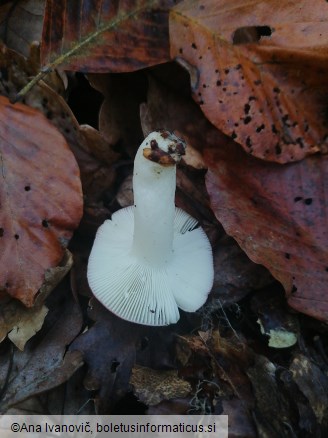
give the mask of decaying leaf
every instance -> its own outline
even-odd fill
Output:
[[[319,367],[305,356],[303,355],[298,355],[293,361],[290,367],[293,378],[300,390],[308,400],[312,408],[319,423],[323,428],[323,430],[327,430],[328,424],[328,377]]]
[[[149,406],[155,405],[164,400],[167,400],[179,397],[186,397],[191,391],[191,385],[186,381],[178,377],[177,370],[155,370],[148,368],[139,366],[135,366],[132,370],[130,382],[133,386],[134,392],[140,401]]]
[[[202,109],[209,121],[241,145],[249,153],[259,158],[282,163],[299,160],[310,154],[320,151],[324,153],[328,151],[326,105],[324,97],[328,90],[327,73],[328,34],[325,30],[327,25],[328,3],[323,0],[319,0],[314,4],[305,0],[289,0],[282,3],[276,0],[236,1],[225,0],[218,2],[214,0],[197,1],[187,0],[176,6],[170,13],[170,28],[171,56],[189,71],[193,96]]]
[[[0,342],[2,342],[9,332],[9,337],[16,346],[21,350],[23,350],[25,344],[35,333],[41,329],[44,319],[48,312],[47,306],[36,306],[32,308],[27,308],[17,300],[10,300],[9,302],[0,304]]]
[[[253,388],[256,400],[256,406],[254,410],[254,418],[259,435],[272,438],[278,438],[286,435],[286,423],[291,431],[293,431],[292,424],[289,424],[289,404],[288,399],[284,393],[279,390],[277,380],[275,375],[276,367],[273,363],[263,356],[257,356],[254,365],[248,368],[247,373],[252,383]]]
[[[253,312],[258,316],[257,323],[259,324],[261,333],[268,337],[268,346],[274,348],[288,348],[296,344],[300,336],[300,330],[298,316],[293,313],[289,312],[282,293],[280,293],[273,287],[271,288],[266,288],[264,291],[256,293],[252,298],[251,302]]]
[[[22,0],[18,2],[12,2],[8,9],[8,4],[1,7],[0,12],[1,21],[0,30],[1,39],[5,42],[7,46],[17,51],[26,57],[29,55],[30,45],[33,41],[41,41],[43,18],[45,4],[45,0]]]
[[[45,318],[48,312],[47,306],[42,306],[41,308],[37,308],[27,309],[32,312],[28,313],[25,313],[24,317],[18,320],[8,335],[9,339],[17,346],[19,350],[23,351],[25,346],[26,342],[38,332],[41,328],[43,324]]]
[[[73,55],[62,59],[61,66],[67,70],[75,70],[93,72],[121,72],[139,69],[169,60],[168,21],[167,10],[174,2],[170,0],[140,0],[136,2],[131,0],[99,1],[93,1],[87,0],[82,3],[74,0],[47,0],[43,31],[42,58],[43,65],[47,64],[60,56],[62,57],[70,51],[74,51]]]
[[[0,257],[1,268],[0,275],[0,291],[18,299],[29,307],[33,305],[35,297],[45,278],[45,270],[56,267],[61,260],[68,242],[82,215],[82,194],[77,164],[62,135],[37,111],[21,104],[11,105],[6,98],[0,97],[0,151],[2,183],[0,187],[1,208],[0,213],[0,235],[2,251]]]
[[[328,297],[325,292],[328,279],[328,253],[327,210],[326,197],[328,178],[328,157],[319,155],[308,157],[300,162],[284,165],[262,162],[247,154],[232,142],[219,148],[206,150],[205,160],[209,168],[206,178],[206,184],[214,213],[229,235],[233,236],[241,247],[254,262],[262,264],[269,269],[273,276],[283,284],[288,298],[288,303],[295,309],[323,320],[328,320]]]
[[[96,300],[92,299],[90,311],[90,317],[96,321],[95,324],[77,338],[70,347],[71,355],[77,351],[82,353],[84,360],[88,366],[88,374],[84,381],[85,388],[92,391],[97,391],[95,398],[95,404],[97,413],[107,412],[113,404],[125,395],[128,390],[131,371],[135,361],[136,345],[140,337],[142,326],[127,322],[117,317],[106,309]]]
[[[66,352],[67,347],[77,335],[81,329],[82,323],[82,317],[80,309],[70,293],[64,282],[51,294],[46,304],[50,311],[40,332],[26,344],[23,352],[15,350],[3,355],[0,366],[0,376],[2,395],[0,402],[0,412],[4,413],[9,407],[30,397],[55,387],[66,381],[83,363],[81,354],[77,352]]]
[[[219,299],[222,306],[224,306],[238,302],[251,291],[257,290],[272,283],[274,280],[270,274],[263,266],[253,263],[245,254],[234,240],[228,236],[224,235],[218,242],[214,251],[214,282],[211,296],[214,300]],[[208,305],[211,306],[211,301]]]

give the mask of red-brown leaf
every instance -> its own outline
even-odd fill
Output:
[[[209,167],[206,182],[213,210],[228,234],[234,237],[242,248],[254,262],[262,264],[283,284],[287,294],[289,303],[293,308],[323,320],[328,320],[328,297],[327,293],[328,269],[327,195],[328,191],[328,157],[318,155],[307,158],[300,162],[287,165],[263,162],[245,154],[235,143],[231,142],[217,149],[209,149],[205,155],[205,160]]]
[[[5,97],[0,97],[0,241],[1,248],[0,259],[0,294],[7,293],[23,302],[27,306],[32,306],[36,295],[43,282],[47,270],[56,266],[61,260],[64,254],[64,249],[78,224],[82,215],[82,194],[78,168],[76,162],[63,137],[43,115],[36,110],[21,104],[11,105]]]
[[[130,0],[99,0],[95,1],[87,0],[81,2],[77,0],[47,0],[43,33],[43,42],[41,48],[41,58],[44,65],[74,49],[74,54],[62,61],[61,66],[68,70],[75,70],[98,73],[103,72],[117,72],[137,70],[152,65],[161,63],[169,60],[168,19],[167,10],[174,2],[170,0],[141,0],[137,2]],[[120,17],[132,13],[132,17],[121,20]],[[142,8],[137,14],[132,11]],[[87,39],[89,44],[83,44]]]
[[[282,163],[299,160],[318,151],[327,152],[327,124],[325,95],[328,90],[328,38],[327,27],[328,5],[326,1],[320,0],[314,3],[304,0],[290,0],[282,2],[275,0],[236,1],[226,0],[206,0],[199,2],[188,0],[175,7],[170,15],[171,56],[189,70],[194,99],[198,102],[206,116],[214,125],[242,145],[246,151],[259,158]]]

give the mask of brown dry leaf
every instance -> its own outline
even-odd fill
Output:
[[[268,271],[262,266],[254,263],[250,260],[233,239],[228,236],[224,235],[218,242],[213,252],[214,258],[214,282],[211,297],[220,300],[220,305],[224,306],[235,303],[246,296],[249,292],[260,289],[265,286],[273,282],[274,280]],[[212,306],[210,301],[209,306]]]
[[[105,140],[99,131],[92,127],[88,125],[80,125],[80,131],[84,136],[86,140],[87,151],[95,156],[99,160],[104,163],[110,166],[119,158],[119,154],[113,151],[110,146]]]
[[[58,91],[58,78],[52,77],[48,84],[42,81],[37,84],[24,98],[26,104],[41,111],[58,129],[66,139],[79,165],[84,197],[87,204],[92,197],[97,201],[112,184],[115,177],[115,173],[109,163],[115,161],[117,156],[104,141],[98,131],[87,128],[81,128],[70,108]],[[3,46],[0,52],[0,65],[2,76],[0,83],[0,92],[11,98],[28,82],[29,76],[35,74],[37,53],[33,50],[30,58],[26,60],[19,54]],[[92,152],[95,147],[95,154]]]
[[[132,373],[130,381],[134,388],[134,392],[140,401],[149,406],[156,405],[164,400],[174,399],[180,397],[186,397],[191,391],[191,385],[186,381],[178,377],[178,374],[176,370],[155,370],[145,367],[137,366],[132,369]]]
[[[168,21],[167,9],[174,4],[174,0],[140,0],[136,2],[129,0],[113,0],[96,1],[86,0],[82,3],[77,1],[57,0],[47,0],[42,41],[42,64],[44,65],[74,49],[74,55],[62,60],[61,66],[67,70],[74,70],[97,73],[110,71],[115,72],[130,71],[161,63],[169,60]]]
[[[4,340],[8,333],[12,331],[13,340],[10,335],[12,341],[19,349],[23,350],[25,344],[41,327],[48,310],[45,306],[29,308],[27,308],[19,302],[15,300],[10,300],[9,302],[1,304],[0,311],[0,343]],[[20,327],[23,328],[27,323],[27,329],[20,340]],[[31,328],[30,334],[28,332],[30,326]],[[35,331],[33,330],[35,325]],[[17,341],[17,335],[19,336]]]
[[[187,0],[176,6],[170,13],[170,29],[171,57],[189,70],[193,96],[210,122],[243,146],[246,151],[259,158],[283,163],[298,160],[320,151],[326,153],[328,149],[326,107],[324,96],[328,90],[327,74],[328,39],[327,26],[328,3],[323,0],[314,3],[304,0],[289,0],[282,3],[276,0],[235,1],[225,0],[218,2],[214,0]]]
[[[74,157],[61,134],[37,111],[21,104],[11,105],[5,97],[0,97],[0,143],[2,184],[1,185],[0,236],[2,250],[1,254],[0,289],[2,294],[6,293],[18,299],[29,307],[33,305],[35,297],[45,278],[45,270],[56,267],[62,259],[68,242],[82,215],[82,194],[78,168]]]
[[[314,412],[317,420],[324,430],[327,430],[328,424],[328,377],[321,369],[306,356],[299,354],[294,359],[290,367],[290,371],[292,372],[292,377],[301,391],[310,403],[310,405]]]
[[[78,352],[67,352],[67,347],[82,329],[82,315],[78,304],[74,301],[66,283],[62,283],[50,296],[47,305],[49,312],[39,333],[26,344],[23,352],[15,350],[2,356],[0,367],[0,380],[2,384],[2,397],[0,403],[0,412],[5,413],[9,407],[26,399],[55,387],[68,380],[75,371],[83,365],[82,355]]]
[[[137,72],[132,74],[102,75],[89,74],[88,77],[91,85],[105,97],[99,113],[99,130],[101,134],[108,143],[112,145],[120,144],[120,149],[127,151],[132,156],[141,143],[143,139],[140,123],[139,112],[139,106],[141,102],[145,100],[145,81],[142,73]]]
[[[27,309],[27,312],[17,321],[12,329],[8,334],[8,338],[16,345],[19,350],[23,351],[25,346],[26,342],[38,332],[41,328],[43,324],[45,318],[48,312],[48,309],[45,305],[40,308]]]
[[[206,176],[206,183],[213,210],[228,234],[232,236],[252,260],[263,265],[270,270],[273,276],[283,284],[288,298],[288,303],[295,309],[322,320],[328,320],[328,297],[325,293],[328,279],[328,255],[327,208],[326,197],[328,178],[328,158],[320,155],[309,157],[300,162],[283,166],[276,163],[265,163],[246,154],[236,145],[231,142],[218,149],[208,149],[205,155],[205,160],[210,170]]]
[[[17,2],[13,1],[0,7],[1,26],[0,24],[0,35],[7,46],[15,50],[26,57],[29,55],[30,45],[33,41],[41,41],[44,9],[45,5],[45,0],[21,0]]]
[[[88,366],[88,374],[84,381],[85,388],[92,391],[97,391],[94,398],[97,413],[99,414],[108,412],[113,405],[128,392],[131,370],[135,362],[136,349],[136,345],[140,338],[144,327],[122,320],[110,312],[94,299],[92,299],[89,315],[92,319],[96,321],[88,330],[80,335],[72,344],[69,350],[71,354],[81,352],[85,362]]]
[[[255,363],[247,369],[247,374],[251,380],[256,401],[256,405],[253,414],[257,429],[258,435],[262,437],[278,438],[286,436],[286,424],[288,424],[290,431],[294,433],[290,436],[296,436],[293,426],[290,421],[290,410],[287,396],[283,392],[279,390],[278,383],[275,374],[277,367],[264,356],[255,356]]]

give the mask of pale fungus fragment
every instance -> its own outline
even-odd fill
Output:
[[[111,220],[106,220],[98,230],[88,263],[88,281],[93,294],[104,306],[121,318],[136,323],[155,326],[160,326],[176,323],[179,319],[178,307],[187,312],[194,312],[204,304],[212,287],[214,274],[212,251],[208,238],[196,220],[180,209],[175,207],[174,201],[176,185],[176,166],[185,152],[185,144],[181,139],[166,131],[157,131],[148,135],[139,148],[135,158],[133,179],[134,205],[120,210],[113,214]]]

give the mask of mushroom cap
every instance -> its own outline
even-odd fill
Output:
[[[149,263],[139,261],[131,251],[133,239],[134,223],[134,210],[132,206],[122,209],[113,214],[111,220],[106,220],[98,230],[88,263],[88,281],[91,289],[96,298],[107,308],[118,316],[126,320],[140,324],[155,326],[161,326],[176,323],[179,319],[178,307],[187,312],[193,312],[200,308],[205,302],[213,284],[214,273],[211,246],[205,233],[199,226],[196,220],[179,208],[175,208],[173,249],[171,259],[163,266],[153,266]]]

